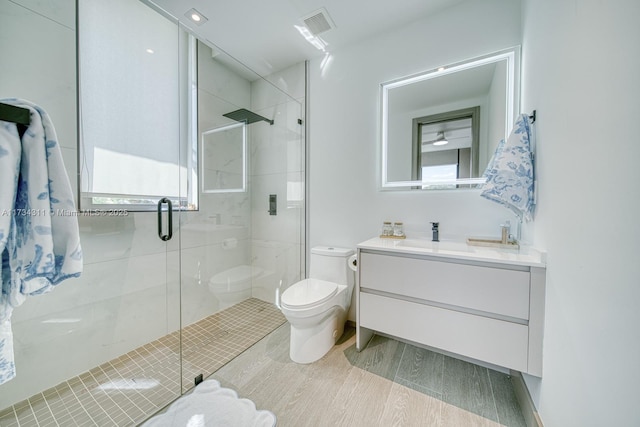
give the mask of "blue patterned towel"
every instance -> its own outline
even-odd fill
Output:
[[[82,270],[82,257],[76,211],[71,187],[63,162],[54,127],[48,115],[42,109],[27,101],[15,99],[5,99],[0,101],[31,110],[31,123],[21,139],[14,123],[0,121],[0,253],[2,258],[0,308],[0,384],[13,378],[15,374],[11,337],[10,319],[13,309],[23,303],[27,296],[40,294],[51,291],[55,285],[70,277],[78,277]]]
[[[531,147],[531,132],[528,114],[522,114],[517,118],[514,128],[506,141],[501,140],[484,173],[486,181],[482,188],[481,196],[501,204],[513,211],[517,216],[528,221],[532,220],[534,208],[534,181],[533,158]]]

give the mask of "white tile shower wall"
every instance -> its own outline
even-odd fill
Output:
[[[0,98],[21,98],[31,101],[45,109],[52,119],[55,127],[59,143],[63,150],[63,159],[68,170],[74,193],[77,187],[76,180],[77,171],[76,164],[76,113],[75,22],[75,1],[69,0],[54,3],[31,0],[21,0],[15,3],[7,1],[0,2],[0,40],[4,40],[0,47],[0,53],[3,58],[1,69],[0,90]],[[42,64],[46,64],[46,72],[43,72]],[[10,42],[19,38],[19,43]]]
[[[208,245],[199,247],[183,249],[180,268],[181,276],[181,285],[183,312],[182,316],[183,324],[188,325],[218,311],[221,307],[219,302],[209,288],[210,281],[213,276],[227,269],[231,266],[235,266],[248,263],[246,259],[249,250],[247,238],[227,237],[223,242],[213,245]]]
[[[248,192],[234,193],[204,193],[200,191],[200,212],[187,214],[181,228],[183,247],[181,262],[182,296],[182,319],[184,324],[189,324],[213,313],[222,308],[220,302],[209,289],[209,282],[214,275],[236,266],[250,264],[250,247],[251,219],[250,200]],[[250,82],[211,56],[211,48],[199,41],[198,46],[198,74],[199,136],[203,132],[236,122],[222,115],[241,108],[250,108]],[[206,157],[200,168],[207,168]]]
[[[211,48],[199,41],[198,46],[198,104],[199,108],[198,119],[199,135],[203,132],[236,122],[222,115],[241,108],[250,108],[250,82],[238,75],[211,56]],[[244,193],[222,193],[218,194],[206,193],[200,193],[200,209],[198,221],[205,221],[223,224],[247,227],[247,235],[249,234],[250,218],[250,201],[246,192]],[[194,215],[189,215],[187,219],[193,223]],[[248,254],[243,261],[248,263]]]
[[[252,252],[252,263],[272,273],[254,282],[252,296],[273,303],[276,288],[282,281],[282,290],[301,279],[301,266],[304,249],[301,224],[304,224],[304,148],[303,127],[297,120],[304,119],[305,71],[304,62],[282,71],[252,82],[252,110],[265,117],[274,120],[274,124],[260,123],[252,125],[250,141],[251,162]],[[269,215],[269,194],[277,194],[278,211],[276,216]]]
[[[204,91],[239,108],[249,108],[251,100],[250,86],[250,82],[230,69],[219,61],[212,57],[211,48],[202,42],[198,42],[198,85],[199,89]]]

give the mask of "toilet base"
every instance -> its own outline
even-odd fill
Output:
[[[340,307],[333,307],[328,314],[324,313],[325,317],[319,324],[313,324],[310,322],[302,322],[307,325],[301,325],[295,326],[291,323],[290,350],[290,357],[293,362],[303,364],[313,363],[321,358],[334,346],[336,341],[343,335],[346,318],[346,311]]]

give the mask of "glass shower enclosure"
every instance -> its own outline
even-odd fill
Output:
[[[305,67],[302,63],[269,76],[259,76],[209,42],[199,41],[174,19],[149,3],[136,0],[78,0],[77,8],[39,3],[32,8],[15,1],[0,4],[0,38],[4,41],[21,35],[20,49],[2,42],[0,53],[23,61],[7,67],[0,85],[0,97],[28,98],[48,111],[56,127],[68,173],[79,198],[78,218],[84,255],[83,276],[62,283],[51,293],[30,298],[13,312],[12,322],[17,377],[0,386],[0,421],[44,422],[53,418],[61,425],[129,425],[141,422],[286,321],[274,305],[274,294],[304,277],[305,165],[304,121]],[[43,77],[26,65],[37,58],[50,58],[50,76]],[[30,60],[22,51],[36,52]]]

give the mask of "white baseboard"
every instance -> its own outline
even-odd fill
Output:
[[[516,371],[511,371],[510,374],[515,393],[524,417],[527,427],[544,427],[527,388],[521,373]]]

